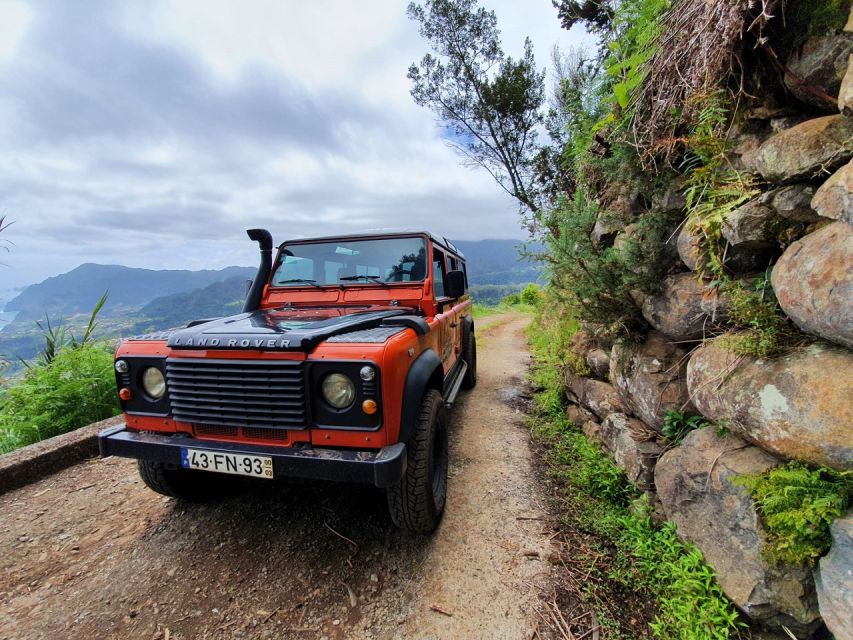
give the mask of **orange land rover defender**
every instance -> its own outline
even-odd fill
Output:
[[[240,315],[191,322],[187,327],[123,340],[116,351],[115,372],[125,423],[100,433],[100,454],[137,458],[141,478],[151,489],[167,496],[195,500],[215,498],[228,474],[270,479],[290,477],[369,483],[385,489],[392,519],[399,527],[428,533],[438,525],[446,500],[448,460],[447,408],[460,391],[476,384],[476,345],[464,256],[449,242],[423,232],[358,235],[297,240],[282,243],[273,261],[271,234],[258,228],[247,234],[260,245],[260,265]]]

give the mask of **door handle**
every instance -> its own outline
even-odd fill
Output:
[[[460,324],[457,322],[452,322],[454,323],[450,323],[450,327],[454,328],[458,326]]]

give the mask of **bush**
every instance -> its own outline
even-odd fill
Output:
[[[0,406],[0,454],[42,440],[118,414],[119,408],[116,395],[112,347],[107,345],[88,342],[75,348],[68,347],[59,351],[49,363],[31,366],[19,383],[9,388]]]
[[[740,281],[734,284],[726,283],[723,288],[729,296],[728,318],[730,323],[741,332],[723,337],[727,348],[741,355],[747,355],[764,358],[779,355],[797,339],[799,334],[781,310],[770,285],[768,272],[750,285]]]
[[[748,490],[758,505],[769,534],[764,553],[768,560],[782,564],[813,565],[817,559],[828,551],[831,541],[829,529],[831,522],[845,511],[853,499],[853,473],[835,471],[825,468],[810,469],[800,462],[792,461],[783,466],[773,468],[766,473],[736,478],[735,482]]]
[[[534,283],[530,283],[523,289],[519,295],[519,302],[534,307],[538,305],[542,297],[541,288]]]
[[[679,444],[690,431],[710,425],[703,416],[699,415],[689,416],[680,411],[670,410],[665,413],[664,418],[663,434],[668,443]]]

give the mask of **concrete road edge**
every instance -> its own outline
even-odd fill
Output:
[[[46,476],[98,455],[97,434],[103,429],[120,423],[124,417],[120,415],[82,427],[76,430],[35,443],[0,456],[0,494],[16,489],[41,479]]]

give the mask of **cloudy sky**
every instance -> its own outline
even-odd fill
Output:
[[[442,142],[432,114],[412,103],[405,71],[428,49],[405,14],[406,0],[233,0],[176,0],[127,2],[0,0],[0,214],[15,222],[2,236],[15,243],[0,259],[0,293],[91,262],[160,268],[217,268],[231,264],[255,264],[256,251],[243,234],[246,227],[268,227],[277,238],[394,227],[424,227],[454,239],[523,238],[514,204],[481,172],[461,167],[457,156]],[[545,66],[554,43],[564,48],[589,40],[583,33],[561,31],[551,0],[482,0],[497,16],[506,53],[519,55],[525,35],[532,37],[540,66]]]

